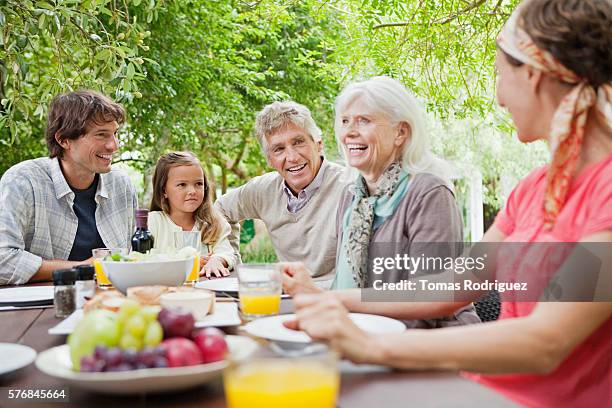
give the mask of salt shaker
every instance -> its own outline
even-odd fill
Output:
[[[59,318],[65,318],[75,311],[75,283],[77,272],[75,269],[59,269],[54,271],[53,271],[54,295],[55,316]]]
[[[94,279],[95,271],[93,266],[89,265],[80,265],[75,268],[77,272],[75,285],[76,309],[82,309],[87,300],[93,297],[95,292],[95,284]]]

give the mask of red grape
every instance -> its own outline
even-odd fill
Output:
[[[125,349],[127,350],[123,350],[123,360],[128,364],[135,364],[137,359],[137,354],[138,354],[135,350],[131,349]]]
[[[96,359],[94,356],[83,356],[80,361],[80,368],[81,372],[100,372],[104,371],[105,365],[104,361]]]
[[[156,357],[153,367],[156,368],[164,368],[168,367],[168,362],[166,358],[164,357]]]
[[[111,367],[114,367],[119,365],[124,362],[123,361],[123,353],[120,348],[114,347],[113,348],[109,348],[106,352],[105,359],[107,369]]]
[[[105,360],[106,356],[107,348],[104,346],[99,345],[95,347],[93,357],[99,360]]]
[[[139,352],[137,359],[137,362],[143,364],[147,367],[153,367],[155,362],[156,356],[152,348],[145,348]]]

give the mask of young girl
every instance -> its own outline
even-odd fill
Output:
[[[201,232],[200,259],[200,276],[215,277],[227,276],[235,264],[236,258],[228,239],[231,229],[230,225],[213,207],[208,184],[199,159],[192,152],[171,152],[161,156],[156,165],[153,178],[153,194],[148,221],[148,227],[154,237],[154,248],[167,249],[178,248],[181,244],[176,236],[175,232],[186,231],[197,231]]]

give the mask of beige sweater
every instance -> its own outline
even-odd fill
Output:
[[[273,245],[280,261],[301,261],[311,270],[316,280],[329,280],[333,278],[335,266],[337,241],[335,216],[345,184],[341,180],[344,167],[330,162],[320,169],[325,170],[323,183],[306,205],[296,213],[290,213],[287,209],[287,196],[283,190],[284,180],[277,172],[271,172],[252,179],[244,185],[225,194],[215,204],[218,210],[225,216],[232,227],[230,241],[238,256],[239,251],[240,221],[247,219],[261,219],[266,225]]]

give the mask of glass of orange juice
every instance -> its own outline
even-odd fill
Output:
[[[98,287],[102,289],[110,289],[113,287],[112,284],[104,272],[103,267],[100,261],[107,256],[111,256],[117,254],[125,256],[129,252],[124,248],[96,248],[92,250],[93,262]]]
[[[275,315],[279,313],[282,287],[281,280],[281,275],[275,264],[240,264],[236,266],[239,286],[239,298],[240,308],[243,318],[248,321],[261,317]]]
[[[200,259],[201,235],[199,231],[175,231],[175,241],[179,250],[185,247],[190,247],[196,249],[198,255],[195,257],[193,266],[186,280],[185,285],[193,285],[198,281],[199,277],[200,267],[199,269]]]
[[[263,407],[270,408],[313,408],[335,408],[338,394],[340,381],[337,362],[337,355],[327,349],[323,352],[288,358],[272,354],[268,352],[263,356],[259,353],[252,357],[236,362],[231,362],[224,372],[224,385],[227,404],[229,408]]]

